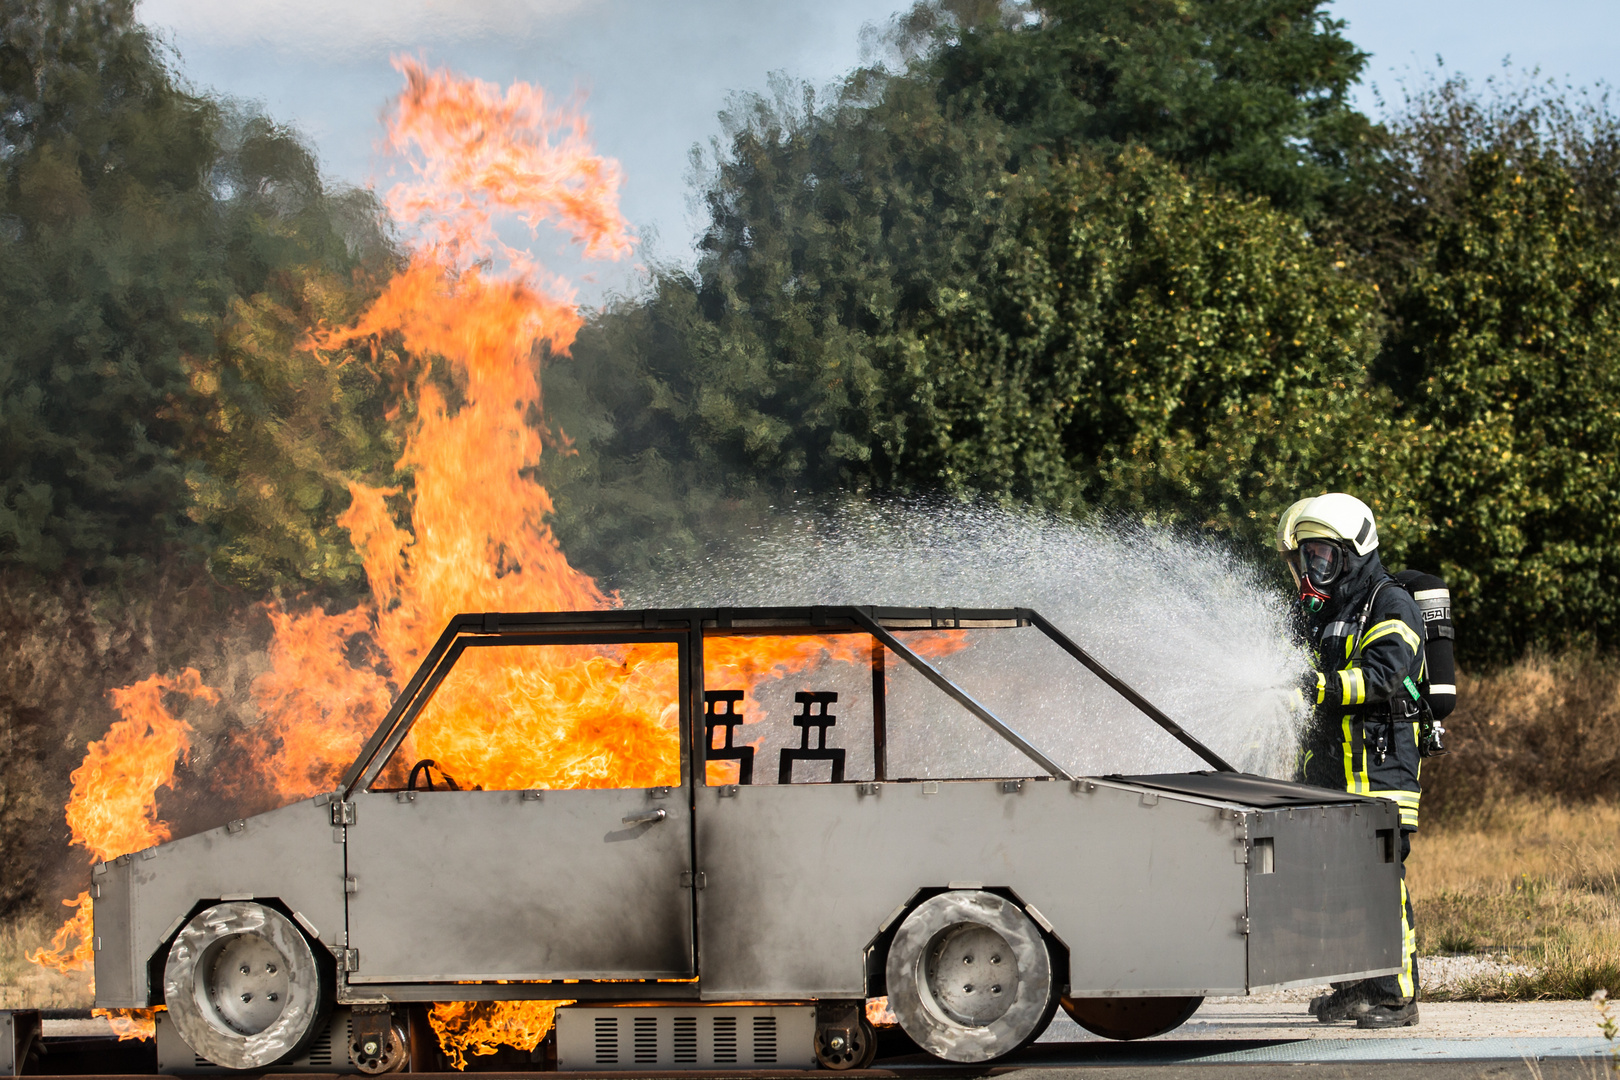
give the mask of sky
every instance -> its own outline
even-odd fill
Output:
[[[381,111],[402,82],[389,61],[402,53],[498,84],[524,79],[562,100],[580,100],[598,148],[623,166],[622,207],[642,241],[638,256],[617,265],[586,268],[556,246],[535,253],[579,282],[579,299],[592,304],[608,293],[632,291],[646,261],[688,262],[700,222],[691,201],[691,152],[720,133],[717,115],[737,93],[769,92],[773,71],[823,87],[871,55],[872,38],[902,6],[892,0],[232,0],[140,0],[139,16],[178,52],[180,70],[196,87],[260,103],[273,118],[297,126],[315,147],[328,176],[353,184],[388,183],[377,149]],[[1401,84],[1422,85],[1438,69],[1480,80],[1502,73],[1504,62],[1581,85],[1620,80],[1612,42],[1620,39],[1620,3],[1600,0],[1333,0],[1329,11],[1347,21],[1349,37],[1372,56],[1357,103],[1370,112],[1401,100]]]

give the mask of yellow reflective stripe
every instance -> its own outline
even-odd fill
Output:
[[[1404,873],[1401,882],[1401,911],[1403,962],[1402,970],[1398,978],[1399,987],[1403,997],[1409,1000],[1415,996],[1415,983],[1413,967],[1415,962],[1415,929],[1408,917],[1410,901]]]
[[[1342,721],[1343,741],[1343,750],[1342,757],[1344,765],[1345,783],[1345,791],[1355,793],[1359,791],[1353,764],[1353,745],[1352,720],[1351,716],[1345,716]]]
[[[1322,704],[1325,699],[1325,690],[1326,682],[1325,675],[1321,672],[1316,672],[1316,704]]]
[[[1353,704],[1353,684],[1351,678],[1351,671],[1347,669],[1337,673],[1339,677],[1339,697],[1341,704]]]
[[[1361,647],[1364,651],[1372,642],[1392,634],[1399,634],[1414,654],[1420,650],[1421,638],[1401,619],[1391,619],[1373,626],[1361,640]]]
[[[1360,705],[1366,702],[1366,691],[1365,672],[1358,667],[1350,670],[1355,696],[1350,703]]]
[[[1410,828],[1417,828],[1419,819],[1420,792],[1400,790],[1367,790],[1366,794],[1395,801],[1399,808],[1401,825]]]

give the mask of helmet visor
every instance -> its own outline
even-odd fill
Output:
[[[1320,539],[1308,539],[1301,542],[1298,552],[1303,573],[1313,584],[1324,586],[1332,584],[1344,572],[1346,557],[1342,548],[1333,542]]]

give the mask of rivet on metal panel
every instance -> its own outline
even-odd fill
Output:
[[[247,825],[245,819],[236,819],[228,822],[227,827],[228,833],[233,834],[244,832]]]
[[[724,785],[719,787],[718,792],[718,796],[722,798],[731,798],[737,796],[740,789],[739,785]]]
[[[940,790],[940,785],[938,781],[925,781],[922,785],[922,792],[925,794],[937,794]]]
[[[1000,785],[1002,793],[1018,793],[1022,791],[1024,787],[1024,781],[1020,779],[1018,780],[1003,780]]]
[[[976,881],[962,880],[948,882],[947,888],[953,890],[983,889],[983,881]]]
[[[862,797],[867,796],[875,796],[879,794],[882,786],[880,783],[873,782],[857,783],[856,788],[857,795]]]
[[[1144,792],[1140,798],[1140,805],[1147,807],[1151,807],[1157,805],[1159,801],[1159,794],[1152,792]]]
[[[1049,933],[1053,931],[1053,924],[1033,905],[1025,904],[1025,912],[1044,930]]]
[[[416,799],[416,792],[412,791],[400,791],[396,793],[396,801],[400,803],[414,803]]]
[[[521,802],[543,802],[544,794],[544,789],[526,789],[521,792]]]
[[[357,878],[353,876],[347,876],[344,880],[344,890],[346,894],[355,895],[358,891],[358,887]]]
[[[649,789],[649,796],[653,799],[667,799],[671,793],[671,788],[667,786],[660,786]]]

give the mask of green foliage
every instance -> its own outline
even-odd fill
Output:
[[[369,198],[325,193],[313,158],[289,131],[180,89],[125,1],[34,0],[8,9],[0,51],[4,159],[0,209],[0,315],[9,331],[0,346],[0,561],[38,571],[119,575],[165,558],[204,556],[226,580],[259,588],[287,583],[345,587],[359,579],[357,561],[332,523],[353,477],[388,472],[380,370],[372,357],[317,357],[300,344],[319,318],[348,318],[367,293],[366,277],[386,273],[392,256]]]
[[[1047,155],[1060,160],[1088,150],[1112,154],[1129,145],[1143,145],[1162,157],[1206,171],[1219,182],[1247,193],[1267,195],[1277,206],[1312,214],[1350,180],[1350,169],[1365,153],[1372,125],[1347,100],[1367,57],[1342,35],[1344,22],[1330,18],[1315,0],[1038,0],[1022,18],[974,18],[966,11],[921,3],[908,18],[902,40],[926,39],[934,46],[920,68],[936,79],[942,97],[983,108],[1005,124],[1017,161]]]

